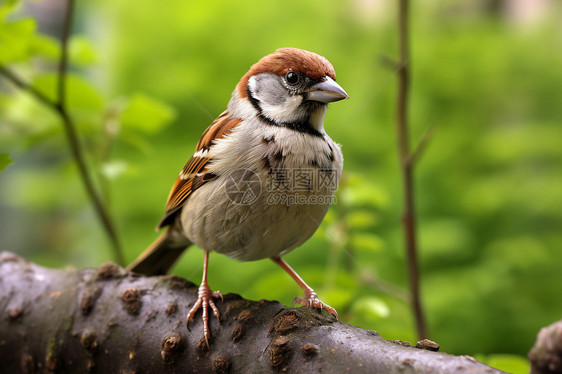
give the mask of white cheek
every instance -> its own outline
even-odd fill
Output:
[[[290,96],[284,103],[275,105],[271,105],[266,103],[261,103],[262,113],[267,117],[279,123],[284,123],[300,121],[304,119],[304,114],[299,108],[302,102],[302,96],[298,95]]]

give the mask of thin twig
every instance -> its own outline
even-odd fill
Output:
[[[108,235],[112,245],[116,262],[123,266],[125,262],[113,220],[94,185],[93,181],[86,163],[84,153],[78,137],[75,125],[66,108],[66,81],[68,61],[68,44],[73,16],[74,0],[68,0],[61,43],[61,56],[58,69],[58,101],[57,106],[63,122],[69,144],[74,158],[78,166],[80,174],[87,192],[102,223]]]
[[[427,128],[418,144],[414,150],[411,154],[407,161],[410,164],[414,164],[419,161],[431,139],[435,129],[433,125]]]
[[[407,112],[409,81],[409,64],[399,71],[398,78],[398,86],[396,112],[396,127],[399,156],[401,161],[404,195],[404,205],[403,222],[408,262],[408,268],[412,307],[414,311],[418,336],[422,338],[427,338],[427,331],[421,303],[419,275],[419,268],[417,256],[416,221],[414,198],[413,165],[409,151],[409,140],[407,118]],[[408,29],[408,0],[399,0],[399,41],[400,65],[410,61],[409,52]]]
[[[12,71],[8,68],[0,64],[0,74],[4,76],[8,80],[23,91],[27,91],[39,101],[48,106],[56,109],[57,104],[42,93],[29,84],[19,77]]]
[[[74,6],[74,0],[68,0],[68,3],[65,15],[63,31],[61,39],[61,56],[58,67],[57,97],[55,102],[50,99],[31,85],[20,78],[6,67],[0,65],[0,73],[20,89],[29,93],[40,102],[44,104],[56,112],[60,117],[63,123],[68,142],[74,159],[78,167],[82,181],[96,213],[102,224],[110,240],[112,247],[115,261],[123,266],[125,262],[113,220],[108,210],[96,188],[85,160],[85,156],[77,134],[75,123],[69,113],[66,104],[66,83],[68,63],[68,43],[72,22]]]

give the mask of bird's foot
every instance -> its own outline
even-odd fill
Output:
[[[339,319],[336,310],[332,307],[319,300],[315,292],[314,291],[305,292],[305,298],[300,297],[296,297],[293,301],[293,306],[296,304],[300,304],[309,308],[317,308],[321,310],[325,309],[331,314],[337,318],[335,319]]]
[[[200,285],[198,293],[198,298],[195,304],[189,312],[187,318],[186,325],[189,331],[189,324],[190,320],[194,317],[197,311],[201,308],[202,310],[203,328],[205,340],[207,347],[210,348],[209,341],[211,337],[209,327],[209,323],[208,308],[211,308],[215,317],[220,321],[220,313],[213,300],[218,298],[223,299],[223,296],[220,291],[213,292],[210,288],[206,282],[205,282]]]

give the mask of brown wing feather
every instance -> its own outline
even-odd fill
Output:
[[[176,180],[170,192],[166,206],[166,212],[157,227],[159,229],[172,223],[175,216],[180,210],[188,197],[198,188],[204,184],[216,178],[216,175],[207,172],[207,166],[212,159],[207,156],[209,150],[213,145],[215,141],[228,135],[242,120],[238,118],[231,118],[226,110],[205,130],[196,147],[196,153],[200,152],[189,159],[179,176]]]

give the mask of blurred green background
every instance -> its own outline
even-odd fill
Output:
[[[80,129],[89,159],[114,214],[128,261],[134,259],[156,236],[153,229],[160,218],[170,188],[205,128],[225,107],[238,80],[256,60],[280,47],[293,46],[316,52],[329,58],[351,100],[331,105],[326,118],[326,130],[343,148],[346,174],[334,205],[314,238],[285,258],[327,303],[337,308],[343,321],[380,332],[385,338],[416,341],[408,303],[407,280],[401,222],[402,192],[394,132],[395,72],[380,62],[382,56],[397,56],[396,3],[388,0],[199,2],[172,0],[165,2],[106,1],[78,3],[71,47],[70,107]],[[431,336],[447,352],[459,354],[527,354],[539,328],[561,318],[562,252],[562,121],[560,91],[562,84],[562,4],[554,1],[460,1],[428,0],[411,2],[412,88],[409,114],[413,146],[430,126],[434,126],[433,138],[415,170],[423,298]],[[88,202],[56,116],[0,78],[0,153],[9,153],[14,162],[0,174],[0,250],[10,250],[46,266],[95,266],[114,257]],[[46,92],[53,89],[58,47],[53,35],[59,35],[65,1],[23,2],[15,12],[12,1],[1,6],[0,60]],[[300,291],[297,285],[269,260],[242,264],[219,255],[210,257],[210,287],[254,299],[276,299],[288,305]],[[191,249],[173,271],[198,283],[202,272],[202,250]]]

